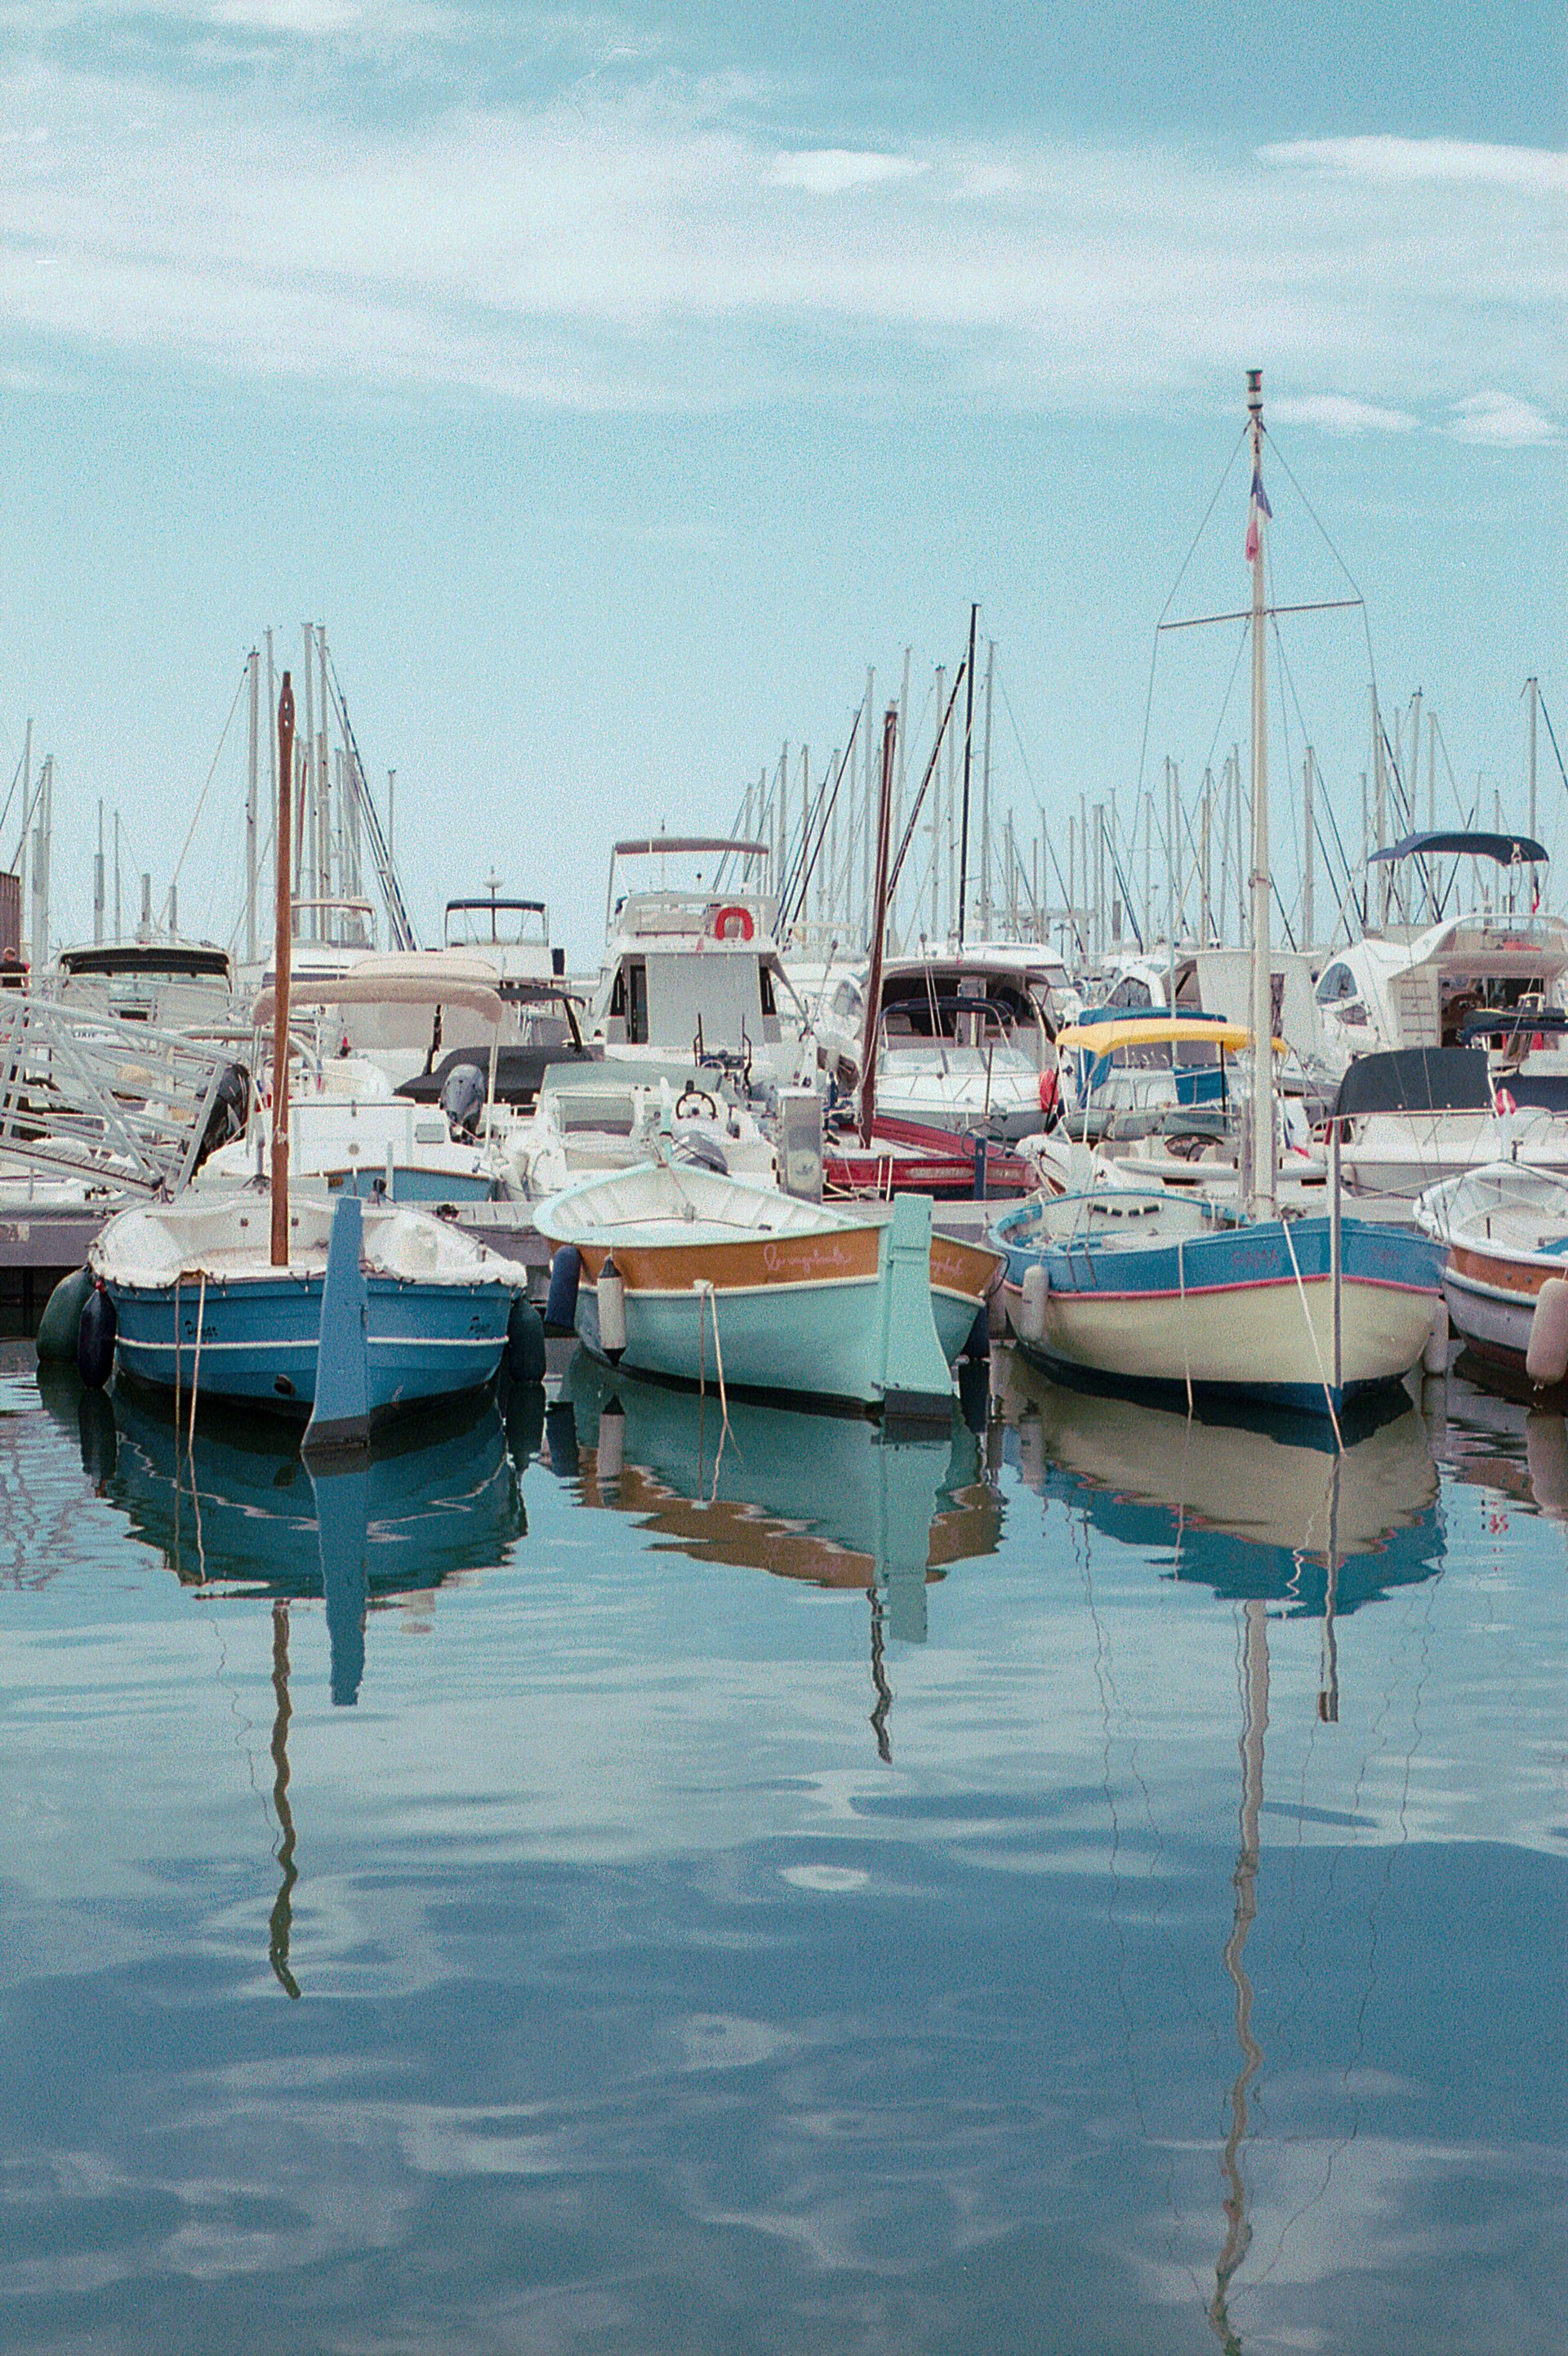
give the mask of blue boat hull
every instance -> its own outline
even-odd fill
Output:
[[[183,1284],[176,1289],[108,1285],[117,1315],[116,1363],[130,1376],[155,1387],[248,1403],[286,1412],[308,1413],[315,1402],[324,1276],[282,1273],[232,1280]],[[423,1401],[447,1398],[485,1387],[499,1370],[512,1295],[496,1285],[439,1286],[372,1276],[368,1281],[367,1350],[370,1414],[376,1420]]]

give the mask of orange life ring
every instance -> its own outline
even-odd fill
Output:
[[[721,940],[738,939],[746,943],[753,938],[755,927],[752,913],[741,904],[731,904],[718,909],[714,916],[711,929],[713,937]]]

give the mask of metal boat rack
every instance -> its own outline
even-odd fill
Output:
[[[197,1163],[233,1056],[179,1034],[109,1018],[84,1020],[80,1011],[28,992],[0,993],[0,1160],[56,1176],[135,1194],[174,1193],[188,1182]]]

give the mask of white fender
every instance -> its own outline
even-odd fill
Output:
[[[1449,1314],[1446,1301],[1440,1295],[1435,1306],[1432,1323],[1423,1355],[1422,1365],[1425,1375],[1435,1376],[1445,1375],[1447,1368],[1449,1335]]]
[[[606,1256],[595,1286],[600,1346],[604,1355],[613,1361],[624,1353],[626,1344],[625,1302],[624,1282],[611,1256]]]
[[[1020,1339],[1037,1344],[1044,1339],[1046,1304],[1050,1290],[1049,1273],[1042,1262],[1034,1262],[1027,1269],[1023,1277],[1018,1307],[1012,1313],[1016,1330]]]
[[[1568,1280],[1552,1277],[1543,1283],[1532,1316],[1527,1348],[1526,1367],[1530,1380],[1538,1387],[1556,1387],[1568,1376]]]

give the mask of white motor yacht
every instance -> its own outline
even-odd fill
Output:
[[[624,840],[613,845],[606,916],[607,948],[587,1030],[613,1058],[659,1067],[722,1069],[752,1084],[809,1085],[816,1071],[816,1046],[805,1012],[785,973],[773,932],[776,901],[764,886],[769,851],[766,844],[725,839],[658,836]]]

